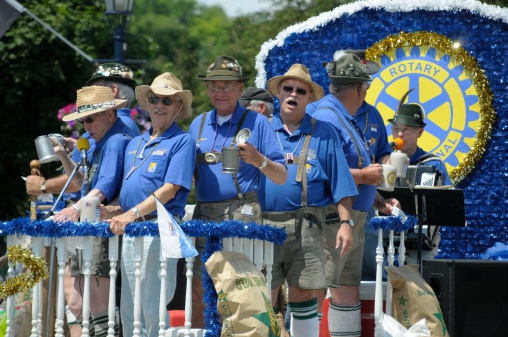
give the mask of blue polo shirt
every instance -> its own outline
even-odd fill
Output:
[[[362,167],[368,167],[371,163],[371,157],[369,147],[361,131],[356,122],[342,104],[335,96],[328,94],[320,100],[307,107],[306,112],[316,119],[327,122],[333,126],[338,133],[349,168],[357,169],[359,160],[358,150],[364,162]],[[359,187],[359,195],[356,199],[353,205],[354,210],[366,212],[372,207],[376,194],[376,186],[372,185],[362,184]]]
[[[378,110],[373,106],[364,101],[356,113],[353,118],[357,123],[363,134],[369,146],[371,154],[375,160],[373,161],[378,162],[383,156],[392,154],[392,148],[388,141],[387,131],[382,117]]]
[[[232,119],[220,125],[217,124],[217,115],[215,109],[207,113],[206,118],[200,140],[197,140],[203,114],[194,119],[188,131],[196,142],[196,153],[199,154],[211,151],[213,145],[215,151],[221,152],[223,147],[229,147],[237,129],[249,128],[252,133],[248,141],[261,153],[271,160],[285,165],[284,157],[275,137],[275,133],[266,117],[256,112],[246,109],[237,103],[236,110],[232,115]],[[199,202],[217,202],[237,197],[237,193],[232,175],[222,173],[222,163],[212,164],[206,164],[197,162],[196,195]],[[236,176],[243,194],[253,191],[257,191],[262,173],[254,166],[240,161],[239,172]],[[245,110],[247,114],[241,127],[239,123]]]
[[[452,185],[452,183],[445,166],[440,160],[430,160],[421,165],[435,166],[436,170],[438,171],[443,175],[444,179],[444,184],[447,185]],[[417,165],[417,162],[419,158],[428,153],[419,147],[417,147],[417,149],[410,159],[410,165]]]
[[[353,197],[357,195],[357,190],[351,175],[339,140],[335,131],[332,127],[321,121],[317,121],[310,142],[305,169],[307,177],[308,195],[307,205],[312,206],[326,206],[332,203],[336,203],[345,197]],[[282,186],[274,183],[264,176],[261,179],[261,186],[258,194],[262,209],[268,211],[292,211],[301,207],[302,183],[296,181],[298,163],[288,165],[288,178]],[[306,113],[299,128],[291,136],[284,128],[280,115],[276,114],[272,119],[272,126],[276,132],[277,144],[282,147],[284,153],[291,153],[299,157],[303,146],[305,136],[311,132],[311,117]]]
[[[131,132],[121,120],[119,118],[108,131],[105,135],[99,142],[95,142],[95,147],[93,152],[88,158],[91,169],[100,153],[98,168],[90,184],[90,190],[97,189],[101,191],[106,197],[104,204],[109,203],[119,193],[123,174],[123,160],[125,149],[131,138],[126,136]],[[86,195],[84,183],[81,190],[82,197]]]
[[[135,138],[129,143],[125,152],[124,163],[124,177],[120,194],[120,204],[123,211],[127,210],[139,204],[160,188],[167,183],[180,186],[174,198],[170,200],[164,205],[168,212],[181,217],[185,216],[185,207],[191,187],[195,162],[195,142],[187,132],[182,131],[177,124],[173,123],[163,134],[148,144],[153,129]],[[156,211],[150,214],[155,215]]]

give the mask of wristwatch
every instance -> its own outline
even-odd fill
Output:
[[[135,213],[136,217],[136,219],[140,217],[140,213],[138,208],[137,207],[133,207],[129,210],[134,213]]]
[[[351,220],[341,220],[340,222],[341,224],[346,223],[350,225],[352,227],[354,227],[354,223],[353,220],[349,219]]]
[[[267,166],[268,160],[269,159],[265,156],[264,156],[262,164],[258,167],[259,170],[263,169]]]
[[[46,188],[46,182],[48,181],[44,180],[41,185],[41,190],[43,193],[47,193]]]

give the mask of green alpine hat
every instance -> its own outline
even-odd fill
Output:
[[[332,84],[337,84],[342,85],[353,84],[371,81],[368,68],[358,56],[354,54],[350,54],[346,53],[337,59],[336,61],[328,62],[326,66],[328,75]]]
[[[250,77],[243,77],[242,68],[236,59],[229,56],[223,55],[217,57],[213,63],[208,67],[206,75],[198,75],[198,79],[205,81],[236,81],[245,82],[249,81]]]
[[[389,122],[395,125],[403,125],[419,127],[425,127],[426,123],[424,122],[425,114],[423,108],[418,104],[414,103],[405,104],[401,105],[398,111],[397,111],[392,119],[388,119],[388,123]]]

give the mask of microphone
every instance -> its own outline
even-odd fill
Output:
[[[404,142],[403,140],[399,138],[396,138],[392,141],[394,142],[390,142],[390,146],[391,146],[393,150],[402,150],[403,146],[404,146]]]
[[[81,153],[81,165],[82,165],[84,169],[84,173],[87,174],[88,170],[87,151],[90,147],[90,145],[88,139],[84,138],[80,138],[77,143],[77,147],[78,149]]]

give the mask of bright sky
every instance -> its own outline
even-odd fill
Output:
[[[248,0],[244,1],[234,0],[197,0],[197,2],[207,6],[218,5],[222,6],[229,17],[236,16],[240,14],[246,14],[269,8],[271,7],[271,1],[267,0]]]

